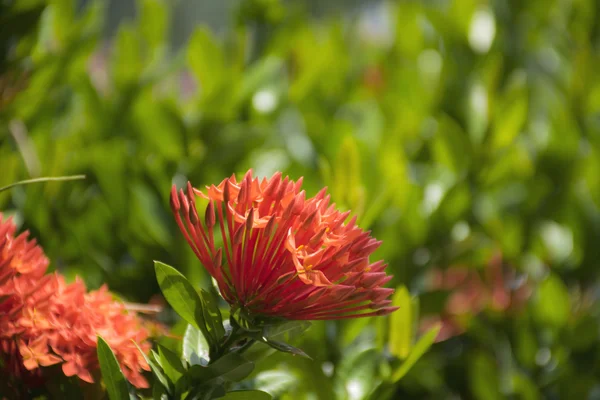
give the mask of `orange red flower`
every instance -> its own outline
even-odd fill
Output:
[[[395,310],[388,299],[394,290],[382,286],[392,278],[384,272],[386,265],[383,261],[370,262],[369,257],[381,244],[356,225],[356,217],[346,222],[350,213],[338,211],[324,188],[314,197],[307,199],[305,192],[301,190],[302,178],[297,183],[277,173],[269,179],[260,180],[252,177],[252,171],[248,171],[240,183],[233,176],[207,188],[206,193],[196,189],[188,182],[187,193],[172,187],[171,204],[179,227],[198,258],[217,282],[223,296],[232,306],[241,308],[253,315],[267,316],[298,320],[340,319],[387,314]],[[208,201],[202,223],[196,204],[197,196]],[[215,236],[220,230],[223,246],[217,246]]]
[[[93,382],[92,373],[99,368],[96,353],[97,335],[102,336],[112,348],[126,377],[137,387],[149,387],[141,372],[150,368],[134,343],[138,343],[144,352],[149,352],[148,332],[136,314],[127,311],[124,304],[114,300],[106,287],[88,293],[84,283],[80,279],[68,285],[62,276],[56,273],[47,275],[48,260],[34,240],[28,241],[28,232],[15,236],[16,228],[11,220],[3,220],[0,213],[0,358],[5,362],[2,373],[31,383],[31,379],[43,383],[41,367],[57,364],[61,364],[63,373],[68,376],[78,376],[82,381]]]
[[[439,315],[434,315],[423,318],[421,322],[421,330],[426,331],[432,326],[441,322],[442,326],[436,338],[437,342],[446,340],[465,331],[469,321],[478,314],[484,311],[499,311],[503,312],[520,310],[531,294],[531,285],[525,280],[517,281],[516,272],[513,268],[503,268],[502,258],[500,254],[496,254],[490,261],[480,275],[477,270],[463,266],[453,266],[445,270],[435,269],[431,271],[428,282],[429,289],[436,291],[440,290],[449,292],[449,296],[445,304],[443,312]]]

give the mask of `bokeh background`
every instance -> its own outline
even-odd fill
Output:
[[[169,187],[190,181],[198,188],[251,168],[261,177],[280,170],[296,179],[302,175],[309,195],[327,185],[337,205],[358,215],[360,225],[384,243],[375,255],[388,261],[393,286],[406,285],[413,297],[413,312],[399,316],[416,335],[437,323],[443,323],[435,345],[391,391],[393,398],[432,399],[600,399],[600,319],[598,302],[600,262],[600,4],[595,0],[542,0],[304,1],[248,0],[213,2],[142,0],[138,1],[4,0],[0,2],[0,186],[39,176],[86,174],[87,180],[22,186],[0,193],[0,209],[39,239],[55,268],[72,279],[79,275],[92,288],[105,282],[128,301],[155,301],[159,290],[153,274],[153,259],[174,265],[199,286],[210,287],[210,281],[179,232],[169,211]],[[314,362],[274,356],[254,376],[254,384],[282,393],[284,399],[363,399],[388,374],[397,351],[398,321],[367,320],[317,323],[296,343],[314,357]]]

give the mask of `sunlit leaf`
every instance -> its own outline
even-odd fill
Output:
[[[201,331],[208,340],[208,334],[204,319],[202,302],[198,294],[186,278],[179,272],[172,267],[160,262],[155,261],[155,271],[157,280],[160,288],[165,298],[177,313],[186,321]]]
[[[561,327],[565,325],[569,318],[571,310],[569,293],[563,282],[555,275],[551,274],[541,282],[535,295],[534,310],[536,318],[542,323],[557,327]]]
[[[392,299],[392,305],[399,307],[398,310],[390,315],[389,334],[389,338],[390,352],[397,357],[404,360],[409,354],[411,349],[413,337],[413,330],[412,326],[413,320],[411,298],[409,293],[405,286],[397,288]]]
[[[207,342],[202,333],[191,324],[187,326],[183,339],[183,358],[191,365],[206,365],[209,358],[209,347]]]
[[[164,346],[158,345],[158,349],[161,361],[161,365],[164,371],[165,375],[169,378],[171,382],[176,382],[186,371],[179,356]]]

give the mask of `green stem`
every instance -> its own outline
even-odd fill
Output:
[[[74,175],[72,176],[50,177],[43,177],[25,180],[14,183],[0,188],[0,192],[5,191],[17,186],[24,185],[31,183],[47,182],[54,181],[62,181],[79,180],[87,178],[85,175]]]

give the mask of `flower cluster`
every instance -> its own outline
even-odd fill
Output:
[[[150,369],[135,343],[145,352],[149,351],[148,333],[140,319],[134,314],[127,312],[124,304],[114,300],[106,287],[88,293],[83,282],[78,280],[68,285],[60,274],[45,274],[49,261],[34,240],[28,241],[28,231],[16,236],[16,228],[11,220],[3,220],[0,213],[0,355],[2,374],[26,381],[30,385],[34,382],[43,383],[41,367],[61,364],[63,373],[67,376],[78,376],[82,381],[93,382],[92,372],[99,368],[96,353],[97,335],[102,336],[113,350],[126,377],[137,387],[147,387],[148,383],[142,375],[142,370]]]
[[[431,272],[428,283],[429,289],[435,291],[441,290],[450,292],[443,313],[438,316],[431,316],[424,319],[421,328],[424,332],[433,325],[442,322],[442,327],[435,341],[443,341],[464,332],[469,319],[483,311],[499,311],[503,312],[518,309],[525,304],[531,293],[531,287],[525,279],[516,279],[516,270],[508,268],[504,270],[501,255],[495,255],[481,275],[475,270],[462,266],[453,266],[445,270],[436,269]]]
[[[187,193],[172,188],[171,205],[180,228],[198,258],[218,283],[222,295],[233,307],[242,309],[250,315],[302,320],[338,319],[387,314],[395,310],[388,299],[394,290],[382,286],[392,278],[384,272],[386,265],[383,261],[370,262],[369,257],[381,243],[358,227],[355,217],[346,222],[350,212],[339,212],[324,189],[311,199],[301,189],[302,181],[294,182],[278,173],[269,179],[258,180],[249,170],[241,182],[237,182],[235,176],[224,180],[217,186],[207,187],[206,193],[196,189],[188,182]],[[197,196],[208,201],[204,216],[204,223],[200,220],[196,204]],[[215,231],[220,231],[223,243],[222,247],[216,244]]]

